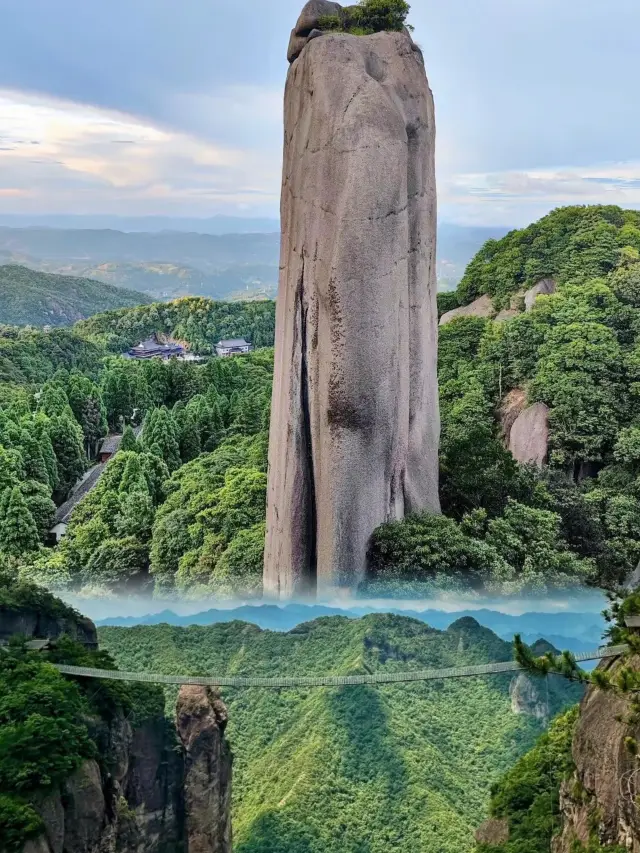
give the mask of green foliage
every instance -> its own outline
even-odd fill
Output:
[[[3,322],[16,325],[57,326],[71,325],[79,319],[99,312],[117,308],[139,305],[151,301],[143,294],[84,278],[44,273],[16,265],[0,265],[0,299],[2,303]]]
[[[243,336],[257,348],[273,346],[275,326],[275,303],[271,301],[255,302],[217,302],[201,297],[188,297],[169,303],[152,305],[100,314],[78,323],[75,328],[85,339],[107,347],[110,352],[121,353],[155,333],[186,341],[196,353],[211,354],[213,345],[220,339]]]
[[[509,841],[500,845],[477,845],[477,853],[546,853],[550,848],[551,839],[560,830],[559,799],[560,785],[569,775],[573,768],[571,749],[573,735],[578,715],[578,709],[574,708],[553,721],[548,731],[540,737],[536,745],[513,766],[493,788],[490,809],[492,817],[506,819],[509,826]]]
[[[531,747],[542,730],[540,721],[510,712],[509,675],[494,678],[320,690],[227,690],[223,696],[230,712],[227,733],[234,755],[233,806],[234,845],[244,853],[303,850],[307,853],[388,853],[456,853],[473,848],[473,832],[487,810],[490,784]],[[286,633],[270,632],[239,622],[202,627],[143,626],[130,629],[100,629],[100,644],[113,653],[122,669],[246,675],[349,674],[465,665],[511,659],[511,646],[470,619],[460,620],[442,633],[417,621],[389,614],[353,620],[342,617],[322,618]],[[560,706],[578,697],[566,691],[556,699]]]
[[[558,282],[558,293],[538,298],[532,310],[504,322],[462,317],[440,328],[439,376],[442,423],[441,453],[441,503],[445,513],[461,522],[465,514],[484,509],[497,538],[507,541],[509,524],[501,521],[511,501],[535,511],[555,513],[554,533],[540,515],[537,522],[554,544],[551,552],[530,540],[527,573],[553,584],[553,577],[574,577],[612,588],[624,580],[640,561],[640,478],[637,406],[640,399],[640,309],[635,307],[634,276],[640,264],[640,214],[609,206],[559,209],[533,225],[486,244],[470,264],[455,297],[461,305],[487,292],[497,308],[509,305],[514,296],[546,276]],[[529,404],[540,402],[549,407],[549,470],[540,474],[515,464],[500,433],[511,428],[504,407],[512,390]],[[522,560],[510,549],[499,551],[520,578],[523,574]],[[496,543],[486,528],[471,535]]]
[[[2,550],[9,555],[17,557],[37,550],[39,546],[39,533],[38,528],[19,486],[14,486],[9,495],[2,524]]]
[[[371,567],[374,580],[392,582],[438,580],[441,584],[456,579],[466,586],[509,593],[521,591],[540,592],[556,587],[571,587],[589,580],[594,573],[593,565],[570,551],[561,536],[561,518],[555,513],[522,505],[510,499],[503,514],[491,520],[483,509],[464,516],[460,524],[450,518],[426,514],[411,516],[404,521],[384,525],[375,531],[371,549]]]
[[[127,714],[134,725],[146,719],[162,717],[163,693],[157,688],[129,686],[114,682],[102,682],[99,686],[86,680],[77,683],[62,676],[49,662],[113,669],[114,662],[107,653],[90,651],[71,639],[61,638],[53,652],[29,653],[17,636],[14,642],[0,653],[0,823],[0,841],[3,853],[20,853],[26,840],[40,835],[43,825],[33,805],[62,783],[87,759],[104,760],[93,739],[117,715],[123,718]],[[0,605],[19,615],[32,616],[35,611],[43,620],[64,619],[71,631],[79,615],[39,587],[17,582],[11,576],[0,574]]]
[[[402,31],[406,26],[406,19],[410,11],[410,7],[406,0],[359,0],[359,4],[346,7],[337,15],[323,16],[319,21],[321,29],[339,31],[359,35],[367,35],[384,31]]]
[[[511,232],[500,240],[489,240],[468,266],[458,290],[461,304],[466,304],[485,292],[493,297],[496,308],[506,307],[511,295],[550,275],[562,284],[578,277],[583,281],[607,275],[615,269],[620,257],[620,249],[630,244],[624,242],[630,235],[629,228],[636,232],[640,223],[640,214],[611,206],[576,207],[559,208],[526,228]]]

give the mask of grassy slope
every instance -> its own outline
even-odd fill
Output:
[[[0,266],[0,323],[15,325],[40,325],[65,326],[99,312],[149,303],[150,299],[145,295],[88,279],[42,273],[16,265]]]
[[[224,693],[230,712],[229,734],[234,751],[234,834],[237,853],[381,853],[393,850],[402,853],[460,853],[473,848],[473,831],[486,813],[490,786],[535,740],[541,729],[532,719],[511,714],[508,692],[509,676],[373,688],[268,691],[256,689]],[[107,628],[100,631],[101,646],[113,653],[121,667],[168,672],[259,674],[345,673],[470,664],[511,658],[511,646],[471,620],[460,620],[443,633],[405,617],[376,615],[353,621],[340,617],[322,618],[281,635],[239,622],[185,628],[146,626],[131,629]]]

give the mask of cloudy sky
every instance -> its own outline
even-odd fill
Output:
[[[281,106],[289,32],[303,0],[0,0],[3,36],[0,54],[0,213],[162,214],[176,216],[277,215],[281,150]],[[563,203],[613,203],[640,208],[640,113],[636,91],[640,11],[638,0],[414,0],[411,18],[424,51],[439,120],[437,154],[441,219],[464,223],[519,226]]]

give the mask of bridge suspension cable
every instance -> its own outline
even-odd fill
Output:
[[[106,670],[55,664],[56,668],[65,675],[115,681],[127,681],[168,685],[195,685],[213,687],[259,687],[263,688],[332,687],[407,683],[424,681],[482,676],[521,671],[522,667],[515,661],[502,662],[465,667],[394,672],[382,672],[343,676],[326,676],[254,677],[231,676],[215,677],[180,675],[167,675],[144,672],[131,672],[116,670]],[[622,655],[629,648],[625,645],[598,648],[599,649],[574,655],[576,662],[593,661]]]

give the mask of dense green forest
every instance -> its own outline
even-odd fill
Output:
[[[79,320],[100,312],[118,308],[125,308],[151,302],[150,298],[141,293],[85,278],[45,273],[16,265],[0,265],[0,322],[8,325],[69,326]]]
[[[306,853],[384,853],[391,849],[400,853],[460,853],[473,848],[473,831],[486,813],[490,785],[534,743],[543,725],[531,717],[513,714],[509,695],[510,675],[487,679],[468,679],[367,688],[272,690],[258,689],[224,690],[224,699],[229,709],[228,735],[234,754],[234,847],[240,853],[299,851]],[[322,618],[285,633],[270,632],[242,622],[179,629],[168,625],[100,629],[100,642],[122,669],[180,673],[225,673],[237,675],[344,674],[467,665],[512,659],[512,647],[471,619],[460,619],[443,633],[411,618],[378,614],[354,621],[343,617]],[[551,691],[552,713],[579,698],[581,688],[558,679]],[[171,693],[166,706],[171,710],[175,696]]]
[[[244,337],[257,348],[273,346],[275,331],[275,305],[274,301],[238,302],[218,302],[202,297],[187,297],[168,303],[157,303],[132,310],[125,309],[105,313],[76,324],[76,332],[86,339],[102,345],[112,352],[121,353],[154,333],[168,334],[175,339],[186,341],[194,353],[208,355],[218,340],[231,337]]]
[[[372,550],[373,578],[405,580],[434,576],[438,571],[506,589],[527,587],[543,590],[557,584],[588,582],[614,588],[637,566],[640,555],[640,424],[638,417],[640,346],[640,214],[613,207],[560,208],[527,228],[488,242],[469,265],[457,292],[440,297],[442,312],[489,292],[497,309],[509,303],[510,297],[549,275],[557,281],[558,293],[538,298],[533,309],[501,323],[483,317],[461,317],[439,328],[439,379],[442,422],[441,461],[441,498],[445,518],[417,517],[379,529]],[[500,438],[500,407],[512,389],[522,389],[529,403],[542,402],[550,408],[549,466],[541,473],[516,464]]]
[[[554,276],[559,291],[538,298],[533,308],[501,323],[484,317],[460,317],[439,328],[439,373],[442,432],[440,459],[442,516],[419,515],[379,528],[373,538],[365,594],[428,594],[434,587],[497,592],[544,591],[587,583],[614,589],[640,561],[640,421],[636,415],[640,380],[640,215],[611,206],[558,209],[530,227],[488,242],[470,264],[457,292],[440,296],[442,311],[488,292],[499,306],[543,276]],[[6,526],[4,556],[26,576],[60,589],[152,589],[189,595],[259,595],[265,510],[266,458],[274,328],[274,303],[218,303],[198,297],[111,312],[80,322],[71,330],[40,331],[0,328],[0,523]],[[516,464],[501,436],[501,405],[512,390],[549,407],[549,464],[542,470]],[[139,441],[130,433],[96,489],[76,509],[64,541],[55,551],[41,549],[55,507],[66,499],[101,437],[126,426],[145,426]],[[209,353],[219,337],[243,335],[259,348],[250,356],[227,361],[147,363],[123,360],[118,354],[154,332],[184,341],[196,352]]]
[[[162,692],[157,688],[104,681],[98,689],[91,681],[74,681],[59,674],[49,663],[58,663],[114,669],[113,659],[104,651],[90,651],[68,638],[62,638],[54,650],[46,654],[28,651],[20,637],[16,636],[0,653],[0,847],[4,853],[20,853],[28,839],[37,837],[43,831],[43,822],[33,805],[63,782],[88,758],[96,758],[102,765],[104,756],[99,744],[100,720],[107,724],[118,714],[128,715],[131,720],[161,719],[164,713]],[[17,583],[0,571],[0,607],[36,609],[40,617],[73,618],[74,614],[59,601],[42,591]],[[106,775],[110,768],[102,766]]]

